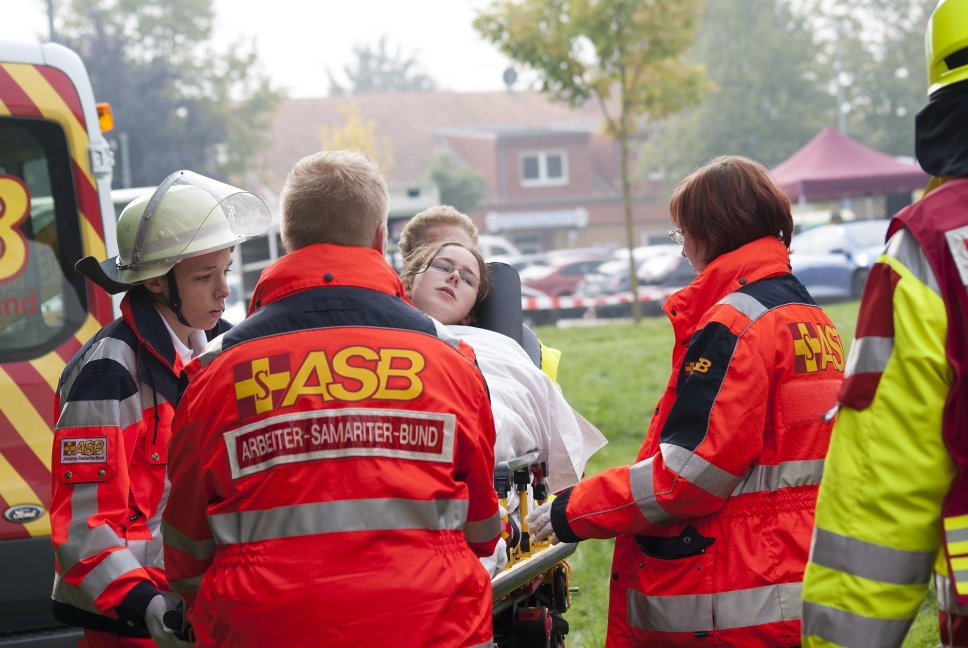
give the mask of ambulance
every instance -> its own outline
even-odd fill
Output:
[[[51,462],[56,386],[64,366],[91,336],[116,317],[117,310],[109,297],[73,269],[76,262],[88,254],[100,259],[116,254],[115,215],[110,193],[114,155],[102,133],[113,126],[108,104],[96,104],[89,77],[79,56],[58,44],[0,43],[0,646],[77,648],[81,630],[58,625],[52,617],[50,600],[53,577],[53,554],[50,538]]]

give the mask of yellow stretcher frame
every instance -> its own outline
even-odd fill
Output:
[[[533,542],[525,518],[528,512],[528,484],[532,486],[536,504],[541,505],[547,501],[547,450],[538,450],[496,465],[494,483],[501,505],[506,509],[513,489],[518,498],[521,523],[521,538],[518,544],[509,550],[509,561],[506,568],[492,578],[493,610],[492,615],[497,636],[500,617],[516,606],[527,604],[543,586],[548,599],[554,602],[554,611],[559,617],[571,607],[571,569],[567,560],[577,549],[577,543],[564,543],[552,544],[548,541]],[[502,537],[510,544],[509,532],[502,530]],[[523,644],[519,639],[513,646],[531,645],[526,640]],[[507,523],[507,513],[502,522]]]

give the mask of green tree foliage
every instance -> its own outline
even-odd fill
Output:
[[[388,51],[387,38],[383,35],[376,47],[366,44],[354,46],[356,60],[352,65],[344,67],[343,71],[349,83],[344,86],[335,79],[331,71],[327,69],[331,95],[356,94],[369,94],[399,92],[420,92],[437,90],[437,84],[433,78],[419,70],[420,65],[414,55],[404,56],[399,45],[392,53]]]
[[[119,132],[127,132],[133,186],[155,185],[172,172],[183,167],[244,184],[246,174],[256,168],[264,136],[280,94],[271,88],[267,77],[258,72],[257,56],[252,46],[237,42],[225,52],[215,52],[210,45],[213,15],[212,0],[73,0],[60,8],[58,40],[79,53],[89,72],[97,100],[110,102],[115,116],[115,131],[107,136],[113,140]],[[114,187],[121,186],[121,173],[115,172]]]
[[[827,16],[840,24],[846,100],[850,107],[847,126],[848,134],[874,148],[893,155],[914,156],[914,120],[917,112],[927,101],[927,76],[924,48],[924,37],[928,19],[936,4],[935,0],[839,0],[835,5],[825,7]],[[820,63],[831,68],[833,46],[828,32],[827,45],[819,58]]]
[[[440,190],[441,203],[452,206],[462,213],[468,214],[475,209],[486,190],[486,185],[484,177],[469,167],[459,163],[450,155],[442,152],[431,160],[424,173],[425,177],[436,182]]]
[[[814,44],[812,24],[794,16],[787,4],[773,0],[706,0],[705,15],[699,39],[691,55],[704,64],[708,75],[718,88],[701,105],[665,123],[652,126],[652,137],[640,156],[640,164],[647,170],[665,169],[668,179],[678,180],[706,159],[719,154],[739,154],[751,157],[771,166],[786,159],[835,117],[835,101],[820,89],[814,64],[821,46]]]
[[[701,9],[701,0],[496,0],[475,19],[474,26],[508,56],[538,73],[543,90],[551,92],[556,98],[578,104],[590,98],[598,101],[605,116],[607,131],[620,142],[621,177],[625,210],[628,248],[634,247],[629,170],[629,137],[634,132],[636,118],[662,119],[698,102],[706,83],[701,67],[685,63],[681,57],[693,42]],[[641,319],[641,307],[637,299],[637,283],[633,256],[630,252],[634,318]]]
[[[689,57],[704,66],[717,88],[703,104],[669,120],[649,125],[650,138],[641,152],[641,173],[662,169],[673,184],[709,157],[722,154],[747,155],[771,167],[785,160],[827,125],[837,125],[836,28],[839,23],[845,97],[848,107],[847,134],[874,148],[893,155],[914,155],[914,116],[925,101],[924,29],[935,0],[818,0],[793,5],[787,0],[708,0],[701,33]]]

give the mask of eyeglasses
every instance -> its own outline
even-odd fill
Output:
[[[475,276],[467,271],[459,270],[451,264],[442,260],[434,260],[430,267],[436,271],[444,275],[450,275],[457,269],[461,281],[471,288],[477,290],[479,286],[479,279]]]
[[[681,228],[669,232],[669,235],[673,242],[678,245],[684,245],[684,238],[682,229]]]

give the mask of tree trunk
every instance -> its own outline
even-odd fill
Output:
[[[630,185],[628,165],[628,137],[629,133],[628,120],[628,111],[623,107],[620,123],[619,136],[621,155],[621,177],[626,227],[627,243],[629,254],[630,287],[632,294],[632,314],[634,323],[638,324],[642,317],[642,310],[638,295],[638,285],[637,270],[634,253],[635,246]]]

